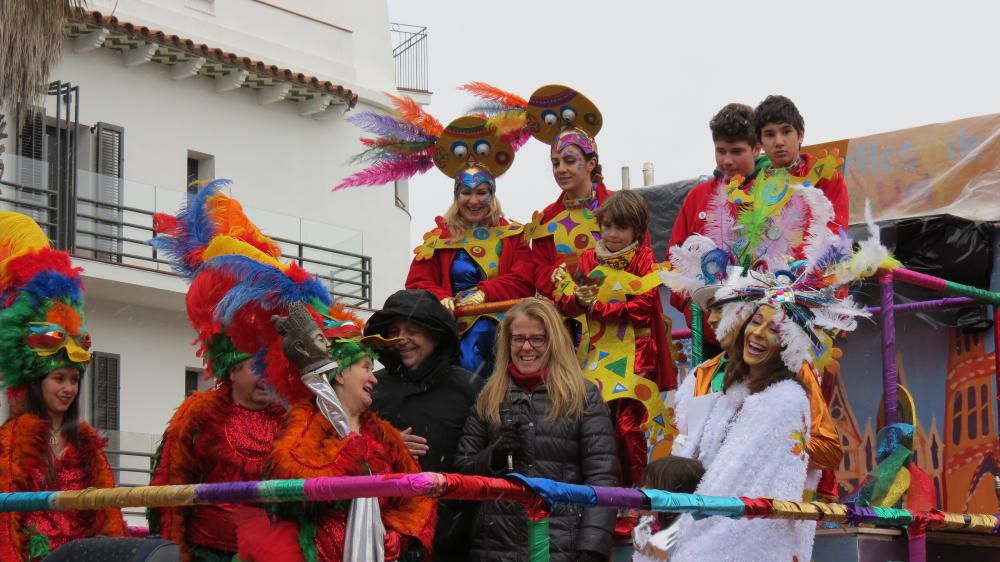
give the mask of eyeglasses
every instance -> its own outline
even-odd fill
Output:
[[[525,342],[529,344],[531,348],[536,349],[543,347],[547,342],[547,336],[543,335],[524,336],[522,335],[514,335],[510,337],[511,346],[517,348],[522,347]]]

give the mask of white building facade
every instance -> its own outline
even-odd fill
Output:
[[[47,226],[58,247],[72,251],[75,263],[85,269],[87,322],[96,358],[84,382],[82,410],[90,421],[113,436],[109,450],[150,452],[175,408],[194,387],[206,387],[183,305],[186,286],[144,241],[152,237],[152,213],[175,213],[186,197],[190,179],[232,178],[231,194],[241,202],[252,221],[281,243],[286,255],[320,277],[339,301],[363,308],[378,307],[390,293],[402,287],[411,257],[406,185],[332,192],[331,187],[359,168],[348,165],[350,155],[360,150],[359,131],[344,119],[355,111],[386,108],[385,92],[396,92],[400,61],[408,58],[407,80],[420,78],[426,33],[391,34],[386,2],[335,0],[92,0],[67,29],[62,62],[50,72],[51,92],[20,126],[10,117],[0,208],[26,212]],[[145,483],[148,458],[126,456],[116,460],[139,471],[120,475],[124,483]],[[423,82],[403,92],[426,104],[430,97]]]

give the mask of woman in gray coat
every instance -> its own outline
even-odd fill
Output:
[[[513,471],[532,477],[543,477],[576,484],[616,486],[618,470],[613,426],[597,387],[585,380],[579,368],[569,336],[556,309],[546,300],[532,298],[523,300],[507,312],[499,330],[494,373],[479,396],[459,441],[455,467],[461,473],[494,476]],[[616,513],[614,509],[559,505],[550,516],[550,559],[554,562],[598,561],[608,559]],[[519,562],[528,560],[527,514],[522,506],[511,502],[497,501],[480,503],[473,523],[471,560],[486,562]]]

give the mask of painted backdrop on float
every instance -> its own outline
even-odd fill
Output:
[[[896,348],[900,380],[913,394],[919,423],[914,446],[918,464],[934,478],[940,507],[947,510],[994,513],[999,510],[992,480],[1000,473],[1000,441],[997,437],[998,420],[993,331],[964,334],[960,329],[935,327],[909,312],[896,314]],[[875,219],[950,214],[974,220],[998,220],[1000,212],[1000,115],[987,115],[806,147],[804,151],[816,154],[821,149],[837,149],[847,158],[843,170],[850,194],[852,222],[862,221],[866,199],[871,201]],[[842,437],[845,453],[839,476],[842,496],[850,493],[874,466],[878,410],[883,392],[880,327],[874,322],[865,322],[844,341],[841,374],[832,386],[830,408]],[[1000,288],[998,239],[995,233],[992,290]]]

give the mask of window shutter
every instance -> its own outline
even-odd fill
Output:
[[[93,352],[91,366],[92,376],[92,385],[91,418],[95,427],[101,430],[110,431],[120,430],[120,355],[98,352]]]
[[[96,126],[96,163],[95,168],[98,174],[96,199],[100,202],[112,205],[121,205],[123,200],[124,156],[123,146],[124,128],[99,121]],[[95,215],[101,219],[94,230],[102,236],[97,237],[95,247],[99,250],[98,257],[106,260],[120,262],[122,258],[123,212],[117,208],[98,205]]]
[[[47,145],[45,137],[45,108],[33,106],[26,109],[24,119],[20,124],[17,137],[16,183],[26,187],[37,189],[50,189],[48,178]],[[26,205],[16,209],[40,222],[49,222],[48,212],[43,209],[31,207],[48,205],[48,198],[45,194],[34,191],[17,190],[15,200]]]

